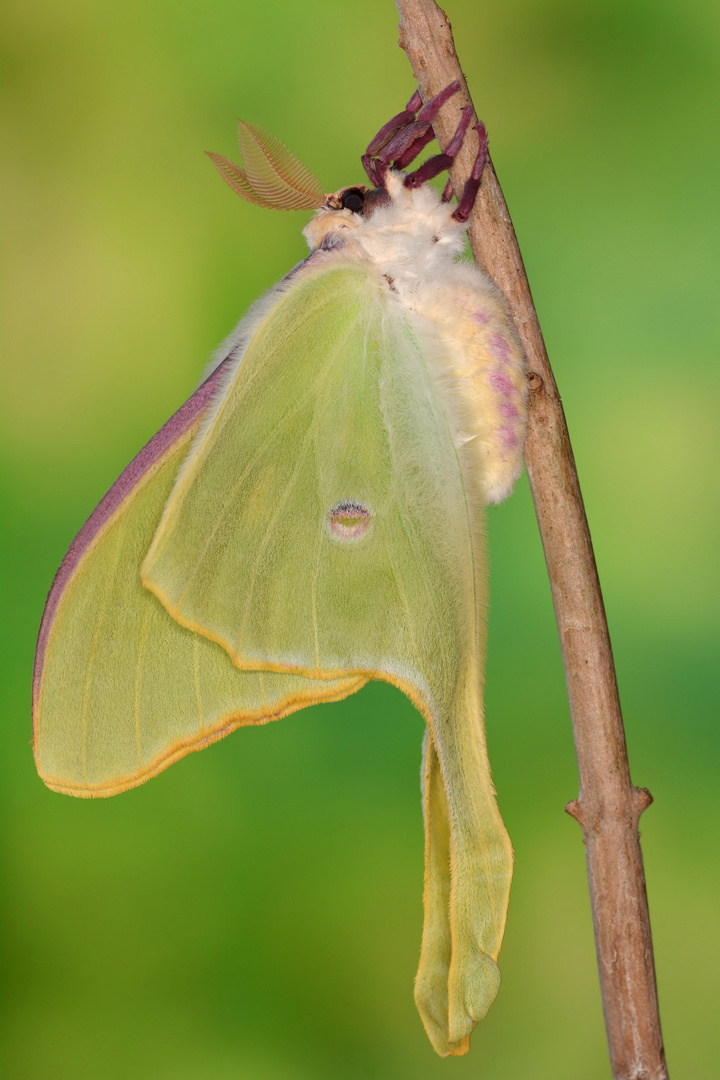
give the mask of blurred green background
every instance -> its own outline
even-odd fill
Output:
[[[526,480],[509,503],[491,511],[492,606],[487,698],[489,743],[499,799],[518,857],[498,997],[465,1059],[436,1059],[413,1006],[412,987],[420,945],[423,841],[418,785],[422,720],[398,691],[376,683],[342,704],[316,707],[262,729],[245,729],[120,798],[88,803],[53,794],[35,776],[30,745],[30,674],[35,636],[52,576],[75,532],[126,463],[194,388],[206,357],[253,300],[302,257],[304,214],[274,214],[237,200],[201,153],[207,148],[235,157],[235,116],[262,124],[286,142],[330,189],[363,179],[358,157],[368,140],[414,89],[391,1],[246,0],[10,0],[4,8],[3,417],[2,801],[4,834],[2,1075],[11,1080],[429,1080],[449,1075],[488,1080],[590,1080],[609,1078],[580,830],[562,808],[578,792],[572,740],[547,580]],[[711,0],[447,0],[458,47],[512,212],[570,424],[606,598],[624,707],[633,779],[656,796],[642,826],[665,1038],[672,1077],[716,1078],[720,964],[718,904],[718,484],[718,137],[720,14]]]

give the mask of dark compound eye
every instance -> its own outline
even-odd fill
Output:
[[[362,213],[364,205],[364,194],[362,190],[358,188],[350,188],[343,192],[341,199],[342,208],[348,209],[354,213]]]

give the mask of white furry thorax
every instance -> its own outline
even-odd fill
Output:
[[[424,282],[435,280],[457,266],[456,258],[464,249],[465,227],[452,218],[453,206],[442,202],[436,191],[426,184],[414,189],[404,187],[404,174],[390,171],[387,176],[386,185],[390,201],[376,209],[368,219],[349,210],[320,209],[303,232],[312,251],[342,249],[348,260],[373,264],[381,275],[391,282],[399,299],[411,301]]]

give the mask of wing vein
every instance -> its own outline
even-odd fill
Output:
[[[194,679],[195,690],[199,721],[199,730],[202,732],[205,726],[204,721],[204,712],[200,684],[199,651],[200,644],[197,633],[193,638],[193,657]]]
[[[143,620],[138,647],[134,688],[134,721],[138,768],[142,768],[142,753],[140,719],[140,690],[143,662],[143,658],[148,632],[151,611],[149,607]]]
[[[311,440],[312,427],[310,426],[304,438],[297,456],[297,461],[294,469],[287,482],[284,493],[278,501],[275,511],[271,517],[255,558],[248,587],[248,591],[238,637],[235,653],[236,660],[240,658],[240,647],[248,618],[250,606],[258,574],[259,566],[271,536],[297,479]]]
[[[103,592],[99,608],[88,661],[83,697],[83,702],[81,720],[81,760],[84,782],[88,785],[87,765],[88,709],[93,667],[100,641],[101,631],[104,621],[112,589],[111,584]],[[114,582],[124,538],[124,523],[118,523],[118,535],[112,561],[112,571],[109,577],[109,583]]]

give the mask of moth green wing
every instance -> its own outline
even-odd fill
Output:
[[[484,741],[482,693],[485,611],[484,550],[479,508],[470,505],[450,429],[418,335],[373,270],[342,263],[342,255],[300,272],[264,319],[188,461],[168,503],[143,568],[143,579],[179,623],[222,645],[239,669],[267,666],[320,679],[381,678],[403,688],[425,716],[442,773],[452,867],[449,908],[434,904],[426,922],[417,996],[430,1038],[441,1054],[463,1053],[475,1022],[486,1013],[500,983],[496,961],[504,928],[512,864],[510,844],[495,801]],[[448,1012],[437,1017],[437,994],[423,1001],[424,988],[437,985],[438,971],[444,972]],[[429,878],[442,852],[442,838],[428,848]]]
[[[364,679],[353,678],[327,682],[271,672],[242,672],[232,665],[224,649],[178,625],[141,583],[140,567],[180,467],[221,373],[210,378],[126,469],[71,546],[51,590],[39,638],[33,689],[35,758],[41,778],[56,791],[86,797],[111,795],[140,784],[189,752],[198,750],[242,725],[267,722],[314,702],[338,699],[363,686]]]

